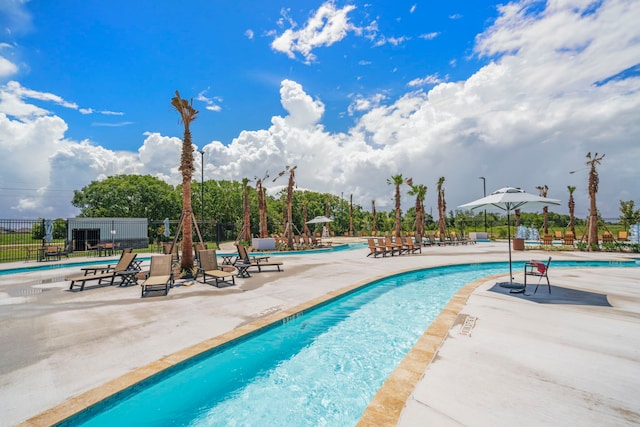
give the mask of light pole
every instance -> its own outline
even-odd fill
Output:
[[[478,178],[483,180],[483,197],[486,197],[486,178],[484,177],[480,177]],[[486,210],[484,210],[484,226],[485,234],[487,231],[487,223]]]
[[[204,149],[200,151],[201,157],[201,219],[203,231],[204,231],[204,156],[205,152]]]

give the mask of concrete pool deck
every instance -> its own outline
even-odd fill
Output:
[[[466,425],[470,426],[499,425],[638,425],[640,416],[640,270],[631,268],[601,269],[550,269],[552,293],[542,286],[535,295],[510,294],[492,287],[497,278],[486,278],[463,287],[379,391],[362,418],[359,425]],[[4,425],[48,425],[76,403],[79,396],[95,393],[162,361],[167,364],[199,346],[298,307],[383,276],[418,268],[459,263],[507,260],[506,243],[480,243],[476,245],[424,248],[422,254],[374,259],[365,256],[369,248],[338,252],[281,256],[285,271],[257,273],[246,279],[237,279],[236,287],[218,288],[200,283],[173,288],[167,297],[140,298],[139,287],[89,287],[82,292],[70,292],[62,277],[78,271],[77,267],[0,276],[0,341],[4,350],[0,363],[0,410]],[[635,254],[527,251],[513,253],[515,280],[522,281],[521,263],[533,258],[627,260]],[[587,292],[604,294],[610,306],[595,305]]]

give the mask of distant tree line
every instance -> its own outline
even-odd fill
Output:
[[[79,217],[134,217],[147,218],[151,221],[162,221],[165,217],[175,221],[181,217],[182,185],[172,186],[157,178],[147,175],[115,175],[100,181],[94,181],[80,190],[75,190],[71,204],[80,210]],[[372,213],[357,204],[350,205],[350,198],[304,190],[294,190],[292,201],[292,219],[295,233],[301,233],[304,228],[304,211],[306,206],[307,220],[329,213],[333,220],[329,229],[339,235],[350,232],[351,223],[355,233],[374,230]],[[197,221],[201,221],[204,193],[204,220],[227,224],[240,231],[243,220],[243,183],[238,181],[218,180],[208,180],[203,183],[193,182],[191,192],[192,208]],[[450,210],[445,220],[446,229],[463,231],[484,230],[484,211]],[[273,196],[267,196],[267,216],[269,233],[283,233],[286,221],[286,188]],[[387,212],[378,210],[375,216],[375,229],[380,233],[393,233],[396,222],[396,210],[392,209]],[[250,210],[250,228],[252,235],[258,235],[258,196],[255,188],[249,187],[248,191]],[[621,221],[625,226],[640,221],[640,210],[634,209],[633,201],[621,202]],[[401,212],[400,223],[402,231],[414,231],[416,227],[416,207],[412,206],[405,211]],[[521,212],[520,217],[521,224],[539,229],[544,222],[541,213]],[[569,223],[569,216],[548,211],[548,224],[551,229],[565,229]],[[487,222],[490,227],[506,226],[506,215],[487,211]],[[435,231],[438,227],[437,218],[424,211],[424,230]],[[585,219],[575,218],[575,225],[585,227]],[[312,226],[311,232],[321,231],[322,224]],[[407,206],[412,204],[407,197]]]

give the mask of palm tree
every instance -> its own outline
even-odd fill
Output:
[[[401,199],[400,186],[404,182],[402,174],[392,176],[390,179],[387,179],[387,185],[395,185],[395,217],[394,228],[396,237],[401,237]]]
[[[437,184],[438,200],[439,227],[439,238],[442,243],[445,239],[446,229],[446,222],[445,224],[446,216],[446,205],[443,184],[446,178],[440,177]]]
[[[545,235],[548,234],[548,206],[544,206],[543,209],[543,231]],[[539,195],[542,197],[546,198],[548,193],[548,188],[547,184],[542,186],[538,186],[535,188],[539,190]]]
[[[425,211],[424,206],[424,202],[426,195],[427,191],[427,187],[423,184],[414,185],[411,183],[410,185],[411,189],[408,193],[409,195],[416,196],[415,206],[416,216],[416,234],[421,237],[424,235]]]
[[[597,213],[596,196],[599,184],[599,179],[596,167],[601,161],[604,158],[605,154],[599,157],[597,152],[592,158],[590,151],[586,156],[588,160],[586,164],[590,169],[588,183],[588,188],[590,200],[589,219],[588,249],[590,251],[599,249],[598,242]]]
[[[288,228],[289,232],[287,238],[287,242],[290,249],[294,248],[292,213],[293,189],[295,182],[295,170],[297,166],[293,166],[295,167],[289,169],[289,177],[287,189],[287,216]]]
[[[377,218],[377,214],[375,206],[375,200],[372,200],[372,235],[375,235],[377,230],[377,223],[376,225]]]
[[[330,208],[331,206],[329,197],[327,197],[325,204],[325,217],[330,218]],[[323,237],[325,237],[325,232],[326,230],[327,237],[331,234],[329,229],[330,223],[329,224],[328,222],[324,224],[323,231]]]
[[[250,218],[249,188],[248,184],[250,180],[247,178],[242,178],[243,200],[243,227],[241,233],[241,239],[245,241],[251,241]]]
[[[274,182],[280,177],[289,172],[289,178],[287,187],[286,200],[286,212],[282,212],[284,214],[286,213],[285,221],[285,231],[287,235],[287,244],[290,250],[294,248],[292,213],[293,188],[295,184],[295,169],[298,167],[296,166],[291,167],[287,165],[284,170],[279,173],[273,180]],[[284,205],[282,210],[284,211]]]
[[[266,191],[262,185],[263,181],[269,177],[268,171],[263,178],[255,177],[256,181],[256,189],[258,201],[259,231],[259,238],[265,238],[268,236],[267,223],[267,214]]]
[[[192,175],[194,171],[193,147],[191,138],[190,125],[197,117],[198,111],[192,107],[192,101],[182,100],[179,93],[176,89],[176,96],[172,98],[171,103],[174,108],[179,112],[181,120],[184,126],[184,131],[181,158],[179,170],[182,172],[182,196],[183,210],[182,215],[183,219],[182,228],[183,235],[182,246],[181,269],[184,272],[191,272],[194,267],[193,253],[192,226],[191,184]]]
[[[569,211],[569,228],[572,233],[574,237],[576,237],[575,230],[575,201],[573,195],[574,191],[576,190],[576,186],[567,186],[569,193],[568,207]]]
[[[353,196],[354,195],[350,194],[350,198],[349,217],[349,235],[352,236],[354,235],[353,220]]]

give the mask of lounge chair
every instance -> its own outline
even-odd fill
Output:
[[[574,235],[571,231],[567,231],[569,232],[566,232],[563,238],[563,245],[569,246],[573,246],[574,244]]]
[[[612,234],[608,231],[604,231],[602,237],[602,243],[614,243],[614,239]]]
[[[382,246],[376,245],[375,241],[372,237],[367,239],[370,251],[367,255],[367,257],[372,255],[375,259],[378,255],[382,255],[384,258],[387,254],[387,250],[385,246]]]
[[[554,238],[557,240],[563,240],[563,236],[562,231],[557,231],[557,229],[554,233]]]
[[[542,238],[542,245],[552,245],[553,243],[553,237],[549,234],[545,234]]]
[[[216,250],[203,250],[199,252],[200,264],[196,274],[196,279],[201,273],[203,283],[207,284],[207,276],[211,277],[215,279],[215,286],[219,288],[221,283],[226,283],[231,285],[235,285],[235,281],[234,277],[237,271],[233,266],[227,266],[233,271],[225,271],[222,267],[218,266],[217,259]]]
[[[389,254],[390,252],[393,257],[396,253],[400,255],[407,250],[403,245],[398,242],[393,241],[389,236],[385,237],[385,245],[388,252]]]
[[[42,259],[45,260],[53,259],[60,260],[62,255],[62,249],[58,246],[46,246],[42,248]]]
[[[408,252],[412,253],[419,252],[421,253],[421,246],[420,244],[413,241],[413,237],[404,237],[403,240]]]
[[[284,264],[280,261],[270,261],[269,258],[271,257],[263,256],[250,256],[246,248],[241,243],[237,243],[238,257],[238,262],[245,264],[249,264],[249,268],[257,268],[260,273],[264,267],[276,267],[278,271],[282,271],[280,267]]]
[[[628,232],[626,231],[619,231],[618,234],[618,240],[623,241],[628,241]]]
[[[178,248],[179,244],[177,242],[175,245],[172,243],[163,243],[163,254],[167,255],[171,254],[172,256],[172,262],[176,263],[180,261],[180,256]]]
[[[166,296],[174,283],[171,255],[156,255],[151,257],[151,262],[149,271],[146,279],[141,284],[141,297],[144,297],[146,292],[152,291],[163,290]]]
[[[534,295],[536,293],[539,285],[542,278],[546,279],[548,286],[548,292],[551,293],[550,282],[548,277],[548,273],[549,267],[551,261],[551,257],[549,257],[546,264],[542,261],[533,260],[524,264],[524,285],[526,290],[527,280],[527,276],[533,276],[539,278],[538,283],[534,291]]]
[[[105,265],[97,266],[82,267],[81,270],[85,272],[85,275],[91,272],[94,274],[101,273],[106,273],[114,270],[117,264],[118,263],[110,264]],[[131,253],[133,248],[125,248],[122,252],[120,258],[118,262],[122,259],[122,256],[126,253]],[[134,261],[135,267],[139,269],[139,262]]]
[[[120,285],[123,285],[135,283],[135,275],[141,270],[132,268],[132,266],[137,254],[131,253],[125,253],[112,271],[90,275],[86,270],[83,276],[74,276],[64,279],[71,282],[69,289],[72,290],[76,282],[81,282],[80,291],[84,290],[85,284],[88,281],[98,280],[98,285],[102,285],[104,281],[109,281],[109,285],[113,285],[115,278],[118,277],[121,281]]]

